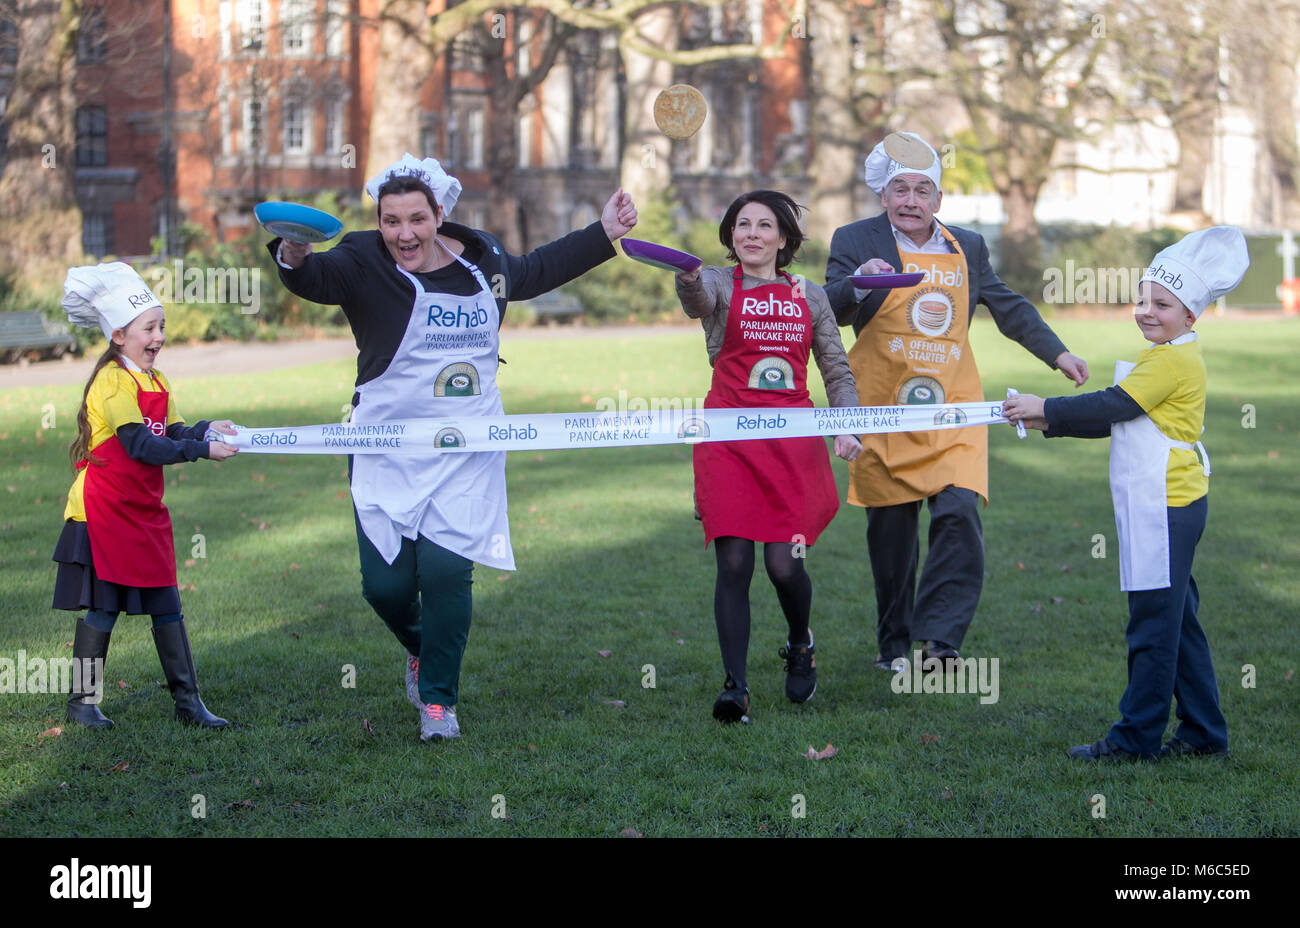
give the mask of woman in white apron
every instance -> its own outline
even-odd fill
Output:
[[[1191,571],[1195,550],[1207,522],[1210,463],[1201,443],[1206,397],[1206,371],[1193,324],[1206,306],[1238,285],[1250,263],[1244,236],[1234,227],[1218,227],[1193,233],[1159,254],[1141,280],[1134,320],[1151,345],[1135,363],[1117,361],[1115,386],[1096,393],[1045,400],[1027,393],[1007,400],[1002,407],[1007,418],[1045,431],[1046,436],[1111,437],[1110,480],[1119,540],[1121,590],[1128,592],[1128,685],[1120,703],[1121,719],[1098,741],[1070,749],[1069,756],[1082,760],[1125,760],[1183,755],[1223,756],[1228,753],[1228,737],[1207,639],[1198,620],[1199,592]],[[1173,737],[1161,746],[1172,699],[1180,723]]]
[[[433,159],[418,160],[408,155],[365,185],[378,207],[379,231],[347,234],[331,251],[311,255],[311,246],[277,239],[268,245],[281,267],[281,279],[292,292],[312,301],[342,306],[360,349],[353,423],[504,413],[496,380],[500,324],[508,300],[528,300],[575,278],[616,254],[611,243],[636,224],[636,207],[621,189],[606,203],[600,221],[522,256],[512,256],[491,234],[446,222],[462,186]],[[507,515],[504,452],[443,454],[357,455],[350,467],[364,596],[406,649],[405,676],[407,697],[420,713],[421,740],[458,737],[458,681],[470,622],[473,562],[514,570]]]

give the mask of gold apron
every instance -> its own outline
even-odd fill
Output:
[[[963,251],[947,229],[940,227],[944,237],[956,250],[956,254],[901,253],[905,271],[925,270],[927,276],[917,287],[892,290],[874,317],[863,329],[847,354],[862,405],[935,405],[939,417],[945,404],[983,401],[983,390],[968,339],[969,319],[968,267]],[[862,435],[863,452],[850,466],[849,504],[866,507],[880,507],[925,499],[952,485],[972,489],[987,501],[987,429],[978,427],[933,431]]]

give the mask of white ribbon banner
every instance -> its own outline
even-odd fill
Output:
[[[740,408],[562,413],[396,420],[376,423],[343,423],[280,428],[243,428],[221,439],[245,452],[284,454],[427,454],[434,452],[479,452],[545,450],[826,436],[951,429],[1005,423],[1000,402],[979,402],[962,404],[813,408]]]

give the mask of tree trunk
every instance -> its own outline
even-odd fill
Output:
[[[435,154],[419,151],[421,98],[423,86],[432,68],[433,53],[426,39],[427,24],[425,0],[387,0],[380,15],[379,52],[376,67],[366,177],[372,177],[408,152],[423,157]]]
[[[1181,120],[1173,124],[1179,147],[1178,163],[1176,170],[1173,212],[1192,220],[1193,227],[1198,228],[1204,226],[1209,218],[1204,209],[1203,200],[1214,137],[1214,121],[1212,108],[1206,106],[1192,118]]]
[[[1012,180],[1005,190],[999,190],[1006,217],[1001,233],[998,264],[995,269],[1003,281],[1014,290],[1032,300],[1040,293],[1042,285],[1042,251],[1039,230],[1034,214],[1034,209],[1041,185]]]
[[[520,139],[520,114],[522,106],[531,106],[536,100],[530,99],[520,100],[517,85],[510,79],[507,68],[509,59],[515,47],[499,41],[480,41],[484,61],[492,77],[487,118],[486,159],[489,178],[488,209],[485,226],[501,240],[509,252],[518,254],[523,250],[515,176],[518,166],[520,145],[531,145],[531,139]]]
[[[76,31],[80,13],[80,2],[55,3],[48,0],[16,0],[18,54],[10,99],[5,118],[9,126],[7,161],[0,182],[0,224],[6,244],[0,256],[0,271],[20,271],[32,279],[56,272],[60,280],[65,266],[81,262],[81,215],[75,197],[75,121]]]
[[[623,45],[621,49],[626,74],[625,143],[621,161],[620,175],[622,188],[639,204],[648,202],[652,197],[664,195],[671,181],[670,160],[671,140],[656,127],[653,111],[655,98],[659,92],[673,83],[673,64],[650,58]],[[677,12],[667,7],[657,7],[637,17],[635,25],[643,37],[660,48],[676,49],[678,37]],[[708,120],[719,116],[711,111]]]
[[[1293,103],[1297,90],[1296,66],[1300,56],[1300,11],[1281,5],[1268,20],[1273,29],[1274,47],[1268,50],[1259,117],[1276,184],[1277,209],[1274,215],[1274,223],[1288,229],[1300,225],[1300,152],[1296,138],[1296,116]]]
[[[852,100],[851,39],[847,10],[837,0],[810,0],[808,7],[811,45],[810,113],[808,130],[812,138],[813,150],[809,170],[812,186],[808,234],[813,239],[828,245],[834,230],[854,220],[853,192],[860,147],[860,133]]]

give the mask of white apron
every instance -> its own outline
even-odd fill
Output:
[[[353,456],[352,495],[364,533],[390,565],[397,556],[402,537],[414,539],[420,535],[465,558],[499,569],[515,570],[508,526],[504,452],[359,455]],[[361,398],[351,418],[354,423],[371,423],[394,419],[504,414],[496,379],[499,340],[497,304],[479,268],[453,254],[473,275],[481,290],[472,297],[427,292],[416,277],[397,267],[412,282],[416,295],[407,329],[389,367],[378,377],[356,388]]]
[[[1131,420],[1111,425],[1110,483],[1119,540],[1121,588],[1125,592],[1168,588],[1171,584],[1167,511],[1167,469],[1171,448],[1192,449],[1193,444],[1169,439],[1146,414]],[[1115,384],[1120,383],[1136,366],[1132,361],[1116,361]],[[1210,475],[1209,457],[1200,441],[1194,445],[1200,450],[1205,475]]]

